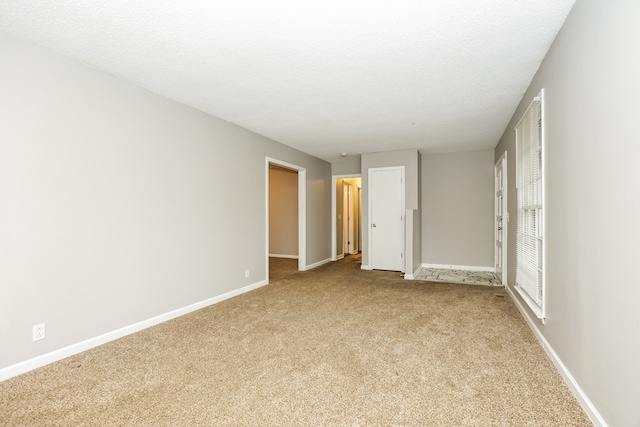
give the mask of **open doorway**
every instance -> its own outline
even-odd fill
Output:
[[[266,158],[266,265],[267,279],[271,279],[271,266],[275,265],[284,270],[302,271],[306,269],[306,172],[305,168],[275,159]]]
[[[362,230],[361,226],[362,220],[361,207],[362,181],[360,175],[346,175],[344,176],[334,176],[332,204],[333,205],[332,214],[333,219],[332,224],[332,260],[338,260],[351,255],[357,255],[361,252],[362,242]]]

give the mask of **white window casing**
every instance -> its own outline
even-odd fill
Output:
[[[544,192],[543,175],[543,90],[534,99],[519,122],[516,127],[516,186],[517,190],[516,261],[516,289],[534,312],[538,318],[544,319],[544,281],[543,262],[544,258],[543,231],[544,224],[543,207]]]

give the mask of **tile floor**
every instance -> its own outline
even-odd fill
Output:
[[[502,283],[495,273],[487,272],[482,272],[459,270],[440,269],[430,268],[422,268],[421,270],[415,278],[415,280],[468,284],[492,286],[502,286]]]

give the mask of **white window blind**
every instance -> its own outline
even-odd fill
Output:
[[[543,271],[543,219],[542,214],[543,204],[542,145],[542,91],[534,100],[519,123],[516,128],[517,172],[517,198],[516,289],[521,293],[538,317],[544,318]]]

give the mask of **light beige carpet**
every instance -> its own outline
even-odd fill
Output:
[[[403,280],[396,272],[360,271],[358,258],[349,258],[306,272],[295,272],[295,260],[274,260],[270,285],[102,346],[7,381],[0,383],[0,425],[7,426],[318,426],[585,426],[591,424],[513,305],[499,288]]]

